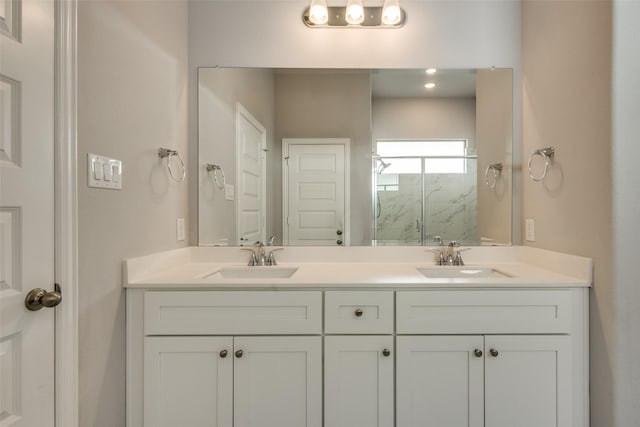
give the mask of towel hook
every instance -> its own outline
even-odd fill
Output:
[[[542,181],[546,176],[551,162],[554,157],[555,153],[555,147],[548,147],[540,149],[534,151],[529,158],[528,164],[528,168],[529,176],[533,181],[538,182]],[[532,162],[535,156],[541,156],[544,160],[544,170],[540,176],[534,176],[532,169]]]
[[[185,179],[186,173],[186,169],[185,164],[182,158],[179,153],[175,150],[168,149],[164,148],[159,148],[157,154],[161,159],[168,158],[167,162],[167,166],[170,176],[177,182],[181,182]],[[177,176],[174,172],[172,164],[172,158],[178,158],[182,172],[180,176]]]
[[[226,179],[225,174],[221,166],[219,165],[206,163],[205,166],[206,171],[209,172],[213,171],[213,178],[218,189],[222,189],[225,187],[226,183]],[[222,184],[220,184],[218,177],[218,171],[219,171],[222,177]]]
[[[498,181],[498,177],[500,176],[503,169],[503,162],[498,162],[500,163],[495,163],[488,166],[485,171],[484,177],[485,183],[490,190],[494,190],[496,186]],[[493,171],[493,181],[490,183],[489,175],[489,171]]]

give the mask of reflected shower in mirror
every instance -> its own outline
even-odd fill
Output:
[[[422,70],[199,68],[198,93],[199,173],[199,245],[248,245],[274,237],[278,245],[434,245],[436,236],[468,245],[502,245],[511,243],[512,70],[508,69],[438,70],[433,75]],[[219,164],[226,173],[226,183],[220,189],[205,164]],[[491,186],[485,184],[485,168],[500,162],[504,167]]]

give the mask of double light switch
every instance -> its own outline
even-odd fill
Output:
[[[122,161],[89,153],[88,156],[88,187],[101,188],[120,190],[122,188]]]

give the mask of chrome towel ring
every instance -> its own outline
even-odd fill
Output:
[[[216,185],[218,189],[222,189],[225,187],[226,183],[226,179],[225,174],[221,166],[215,164],[211,164],[207,163],[208,164],[205,164],[206,171],[209,172],[213,171],[213,178]],[[222,184],[220,184],[220,182],[218,178],[218,173],[219,171],[222,178]]]
[[[490,190],[494,190],[496,186],[498,181],[498,177],[500,176],[503,169],[503,162],[498,162],[500,163],[495,163],[488,166],[485,171],[484,177],[485,183]],[[493,177],[492,182],[490,182],[489,175],[490,170],[493,172]]]
[[[540,149],[534,151],[529,158],[528,165],[528,170],[529,176],[533,181],[538,182],[542,181],[546,176],[551,162],[554,157],[555,151],[555,147],[548,147]],[[535,176],[532,170],[532,162],[535,156],[539,156],[543,157],[545,163],[543,171],[541,175]]]
[[[186,173],[186,169],[185,164],[182,158],[176,150],[174,150],[163,148],[159,148],[157,153],[161,159],[168,158],[167,163],[167,167],[171,178],[177,182],[181,182],[185,179]],[[177,158],[179,162],[182,172],[179,176],[175,174],[172,164],[172,158]]]

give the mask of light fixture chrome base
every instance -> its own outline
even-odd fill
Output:
[[[401,8],[401,19],[397,24],[389,25],[382,23],[382,7],[368,7],[364,6],[364,22],[355,25],[347,23],[345,16],[345,7],[328,7],[328,23],[316,25],[310,21],[309,16],[310,7],[305,8],[302,19],[305,25],[311,28],[356,28],[395,29],[403,27],[406,21],[406,12]]]

